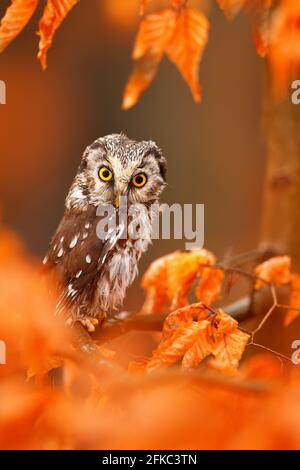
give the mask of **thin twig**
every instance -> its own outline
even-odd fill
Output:
[[[292,362],[291,358],[270,348],[266,346],[259,343],[256,343],[252,341],[246,346],[253,346],[258,347],[267,351],[277,356],[278,357],[283,359],[292,363]]]
[[[275,286],[272,284],[270,284],[270,288],[273,300],[273,304],[268,311],[264,316],[258,326],[252,331],[252,335],[254,336],[263,326],[268,319],[276,308],[278,307],[277,296]]]

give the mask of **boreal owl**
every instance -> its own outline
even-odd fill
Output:
[[[151,240],[151,230],[153,219],[152,204],[157,203],[161,193],[166,184],[166,161],[161,151],[153,141],[138,142],[131,140],[123,134],[112,134],[95,140],[84,152],[78,170],[65,201],[65,213],[50,243],[49,249],[43,262],[48,272],[53,273],[58,280],[59,301],[56,308],[58,313],[66,311],[73,322],[79,321],[90,331],[94,331],[96,325],[122,305],[127,287],[132,283],[137,274],[137,265],[142,253],[146,250]],[[100,210],[110,204],[118,217],[120,200],[125,198],[128,208],[128,215],[132,207],[131,219],[139,230],[139,236],[131,237],[128,225],[116,218],[117,223],[107,231],[105,237],[99,237],[97,225],[102,218],[98,215]]]

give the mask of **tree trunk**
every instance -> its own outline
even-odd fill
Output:
[[[262,226],[260,248],[264,251],[272,253],[292,255],[293,269],[300,272],[300,105],[293,104],[291,100],[291,92],[281,103],[276,99],[272,91],[272,80],[269,72],[266,77],[264,108],[264,131],[267,149],[267,164],[265,180],[262,219]]]

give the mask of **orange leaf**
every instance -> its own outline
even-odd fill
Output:
[[[260,56],[264,57],[268,54],[269,50],[270,33],[271,17],[271,7],[274,0],[248,0],[249,8],[251,13],[253,17],[253,33],[255,46],[257,51]]]
[[[225,313],[222,309],[220,309],[212,320],[210,329],[211,345],[211,352],[214,357],[209,364],[213,367],[223,372],[231,374],[235,372],[239,364],[242,355],[250,337],[250,335],[238,329],[238,322],[229,315]]]
[[[177,8],[184,7],[184,4],[188,2],[185,0],[171,0],[171,4],[175,7]]]
[[[200,322],[202,327],[196,340],[190,349],[188,349],[183,357],[182,362],[182,367],[185,369],[190,369],[195,367],[199,365],[201,361],[211,354],[211,340],[208,334],[207,330],[210,323],[206,320]]]
[[[139,13],[142,17],[145,13],[145,10],[149,2],[150,4],[151,0],[140,0],[140,4]]]
[[[193,344],[198,338],[200,336],[205,333],[206,329],[209,324],[205,319],[199,322],[193,322],[187,325],[181,327],[169,338],[165,341],[162,342],[145,365],[145,372],[151,372],[160,368],[166,367],[176,363],[179,359],[183,357],[187,350],[191,348]]]
[[[218,3],[220,8],[223,10],[227,17],[232,18],[237,15],[242,8],[246,5],[247,0],[217,0],[217,4]]]
[[[183,252],[177,251],[158,259],[152,263],[142,278],[142,286],[147,292],[146,300],[142,309],[146,313],[159,313],[166,309],[172,311],[184,306],[188,305],[188,294],[197,276],[201,274],[205,265],[213,265],[215,262],[215,258],[212,253],[204,249],[198,249],[188,252]],[[202,287],[200,295],[204,296],[204,290]]]
[[[236,330],[228,333],[225,335],[223,337],[212,350],[212,353],[215,357],[211,360],[209,364],[213,367],[221,371],[228,373],[234,373],[238,366],[243,353],[246,346],[249,340],[250,335],[236,328]]]
[[[62,367],[64,363],[64,359],[61,357],[53,355],[54,356],[46,356],[41,364],[36,368],[33,367],[29,367],[27,371],[27,379],[29,379],[35,376],[39,379],[40,379],[47,375],[48,372],[53,369],[57,368]]]
[[[166,45],[174,32],[176,14],[173,9],[164,9],[159,12],[148,15],[141,23],[136,38],[133,51],[133,58],[136,62],[133,70],[125,87],[122,108],[127,110],[133,106],[138,100],[143,91],[148,87],[154,78],[163,55]]]
[[[202,270],[201,279],[198,285],[195,290],[195,294],[198,300],[209,306],[216,302],[220,296],[222,284],[224,279],[224,274],[222,270],[207,267]]]
[[[141,21],[136,38],[132,55],[134,59],[139,59],[148,52],[157,53],[163,53],[168,42],[174,33],[175,22],[176,18],[176,12],[172,9],[165,9],[149,15]]]
[[[298,308],[299,310],[293,310],[295,309],[288,310],[284,320],[284,325],[287,326],[291,323],[300,315],[300,275],[296,274],[292,274],[291,285],[291,289],[290,306],[297,309]]]
[[[285,285],[289,284],[291,288],[290,305],[291,309],[287,311],[287,313],[284,319],[284,325],[287,326],[300,315],[300,275],[291,273],[291,260],[289,256],[277,256],[279,257],[274,257],[259,265],[255,270],[255,274],[261,278],[256,281],[255,289],[261,288],[264,283],[263,281],[270,282],[279,285]]]
[[[207,309],[205,305],[200,302],[186,306],[187,307],[180,308],[170,313],[167,317],[164,322],[163,329],[163,338],[165,339],[173,334],[175,330],[179,328],[183,325],[193,321],[195,318],[198,320],[207,318]]]
[[[272,283],[280,285],[289,283],[291,280],[291,260],[289,256],[276,256],[278,257],[273,257],[257,266],[255,270],[255,275],[261,278],[257,280],[255,287],[257,289],[261,288],[264,284],[264,281],[268,283]]]
[[[125,87],[123,96],[122,109],[127,110],[131,108],[136,104],[144,90],[147,89],[153,80],[157,72],[162,56],[163,55],[157,54],[153,54],[149,53],[144,57],[134,64],[134,67]]]
[[[148,5],[146,4],[150,1],[148,0],[140,0],[140,10],[139,12],[141,16],[144,15],[146,6]]]
[[[80,0],[48,0],[44,10],[43,15],[40,21],[39,26],[39,33],[40,38],[39,47],[38,58],[40,61],[43,69],[45,70],[47,66],[47,58],[46,58],[48,49],[51,47],[53,38],[56,31],[59,27],[66,16],[73,7]]]
[[[198,77],[199,65],[208,37],[209,23],[204,14],[193,8],[183,8],[178,14],[174,35],[167,47],[166,51],[169,58],[175,64],[190,87],[195,101],[199,102],[201,98],[200,86]]]
[[[258,354],[260,355],[250,357],[245,363],[242,368],[241,372],[243,376],[248,378],[255,379],[260,378],[264,380],[269,379],[277,379],[282,377],[282,364],[277,357],[269,353],[265,354]]]
[[[275,95],[278,99],[282,99],[286,94],[289,88],[290,83],[295,79],[299,78],[300,68],[300,2],[297,0],[283,0],[273,12],[270,26],[269,41],[269,52],[268,57],[272,74],[274,91]]]
[[[0,52],[4,51],[4,50],[15,38],[23,29],[25,27],[32,16],[38,4],[38,0],[12,0],[10,5],[7,9],[3,18],[1,21],[0,32]]]
[[[210,362],[211,366],[223,372],[232,374],[236,371],[243,352],[248,342],[250,335],[238,329],[238,322],[220,309],[214,316],[206,310],[204,304],[199,304],[194,304],[171,313],[166,319],[163,330],[163,337],[161,342],[148,361],[141,363],[134,363],[130,365],[130,370],[134,372],[151,372],[157,369],[166,367],[171,365],[182,359],[182,368],[189,369],[195,367],[204,359],[211,354],[215,357]]]

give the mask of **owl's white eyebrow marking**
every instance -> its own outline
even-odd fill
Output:
[[[74,248],[78,240],[78,235],[75,235],[72,239],[70,243],[69,248]]]
[[[86,263],[90,264],[91,262],[91,257],[89,254],[85,256],[87,257],[84,259],[86,259]]]
[[[64,252],[62,247],[61,247],[57,255],[59,257],[61,257],[63,255],[63,251]]]
[[[77,272],[75,276],[77,278],[79,278],[82,273],[82,270],[81,270]]]

